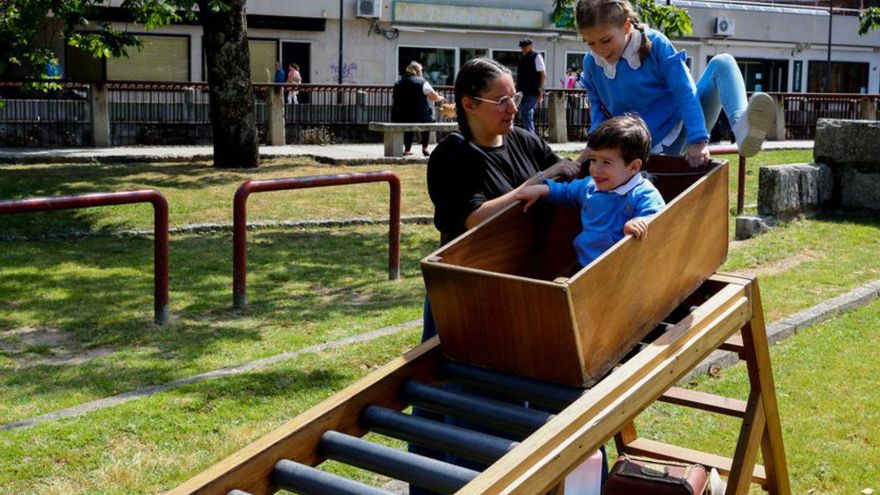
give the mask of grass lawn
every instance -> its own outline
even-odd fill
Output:
[[[404,225],[402,243],[402,281],[387,281],[387,226],[264,230],[249,235],[249,307],[241,313],[231,309],[231,234],[176,235],[171,238],[171,324],[161,329],[152,325],[152,240],[108,237],[0,244],[0,425],[112,395],[290,351],[419,318],[424,290],[417,261],[436,247],[437,236],[432,226]],[[415,328],[373,341],[305,355],[251,373],[192,384],[73,419],[51,421],[33,427],[0,432],[0,493],[127,493],[165,490],[246,444],[415,344],[420,330]],[[878,393],[870,384],[880,307],[876,304],[807,331],[772,350],[795,493],[855,493],[867,487],[880,491]],[[334,167],[299,160],[269,163],[257,171],[217,171],[202,164],[72,165],[0,165],[0,197],[23,197],[156,187],[169,198],[172,225],[230,222],[231,198],[238,184],[249,179],[394,169],[403,179],[404,215],[432,213],[424,182],[424,166]],[[759,275],[767,321],[773,321],[880,277],[880,219],[840,216],[795,222],[752,240],[731,243],[725,270]],[[387,185],[365,185],[259,195],[251,199],[249,217],[254,220],[387,216]],[[147,205],[0,217],[0,232],[30,234],[48,231],[150,228]],[[733,425],[708,417],[693,417],[667,406],[652,407],[639,425],[646,435],[730,455]],[[758,163],[809,162],[809,151],[763,153],[749,164],[746,204],[755,203]],[[734,368],[718,377],[697,380],[695,388],[742,397],[745,392],[742,369]],[[851,401],[834,400],[837,389],[846,389]]]

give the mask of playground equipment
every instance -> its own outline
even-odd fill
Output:
[[[72,209],[79,209],[114,205],[144,203],[152,203],[154,210],[154,322],[159,325],[165,324],[169,318],[168,304],[169,296],[168,257],[169,250],[168,205],[163,195],[156,189],[88,194],[84,195],[40,198],[32,198],[20,200],[0,201],[0,215]]]
[[[401,188],[398,176],[390,171],[303,177],[284,179],[249,181],[240,185],[234,197],[233,215],[233,303],[235,308],[243,308],[246,303],[247,249],[247,200],[252,193],[264,192],[378,182],[388,182],[390,190],[389,247],[388,271],[390,280],[399,279],[400,251],[400,216]]]
[[[752,279],[714,273],[727,253],[727,162],[715,162],[709,170],[693,171],[677,158],[653,157],[647,166],[670,205],[652,221],[650,235],[641,241],[626,238],[586,268],[574,272],[569,266],[574,254],[568,243],[579,228],[577,215],[556,206],[523,214],[519,204],[509,207],[423,260],[423,269],[440,334],[172,490],[171,494],[267,494],[283,489],[303,494],[388,494],[382,490],[314,468],[329,458],[445,494],[563,494],[563,479],[612,436],[620,452],[704,464],[728,476],[727,495],[745,495],[754,481],[773,494],[790,495],[790,489],[758,284]],[[635,426],[636,416],[657,400],[743,419],[734,457],[726,458],[638,437]],[[751,390],[747,402],[676,388],[674,384],[717,348],[738,353],[748,366]],[[370,431],[474,461],[485,468],[471,469],[359,439]],[[495,429],[493,434],[402,413],[410,405]],[[759,447],[766,465],[754,465]],[[512,335],[507,341],[500,331],[507,328]],[[522,408],[523,400],[541,407]],[[467,387],[445,387],[450,382]]]

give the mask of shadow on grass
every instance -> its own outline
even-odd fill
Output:
[[[93,390],[105,394],[168,381],[196,372],[202,358],[241,363],[239,348],[246,347],[251,356],[276,354],[294,349],[272,347],[253,350],[276,337],[298,348],[352,333],[357,323],[367,324],[396,310],[419,307],[424,293],[417,261],[434,248],[434,231],[428,227],[405,229],[401,252],[404,281],[387,281],[387,231],[380,227],[309,231],[251,233],[249,245],[249,306],[243,313],[231,310],[231,235],[172,237],[170,257],[173,323],[161,329],[152,325],[152,243],[150,239],[99,239],[6,244],[0,255],[0,265],[7,267],[0,278],[0,343],[11,338],[15,328],[56,328],[72,336],[72,345],[82,348],[110,346],[127,360],[114,355],[83,364],[0,369],[0,389],[15,390],[18,397],[55,391]]]

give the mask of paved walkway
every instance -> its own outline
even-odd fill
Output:
[[[211,161],[213,153],[212,146],[145,146],[140,147],[84,148],[0,148],[0,163],[106,163]],[[427,160],[418,153],[412,156],[397,158],[383,156],[384,148],[382,144],[341,144],[337,145],[306,145],[260,146],[261,158],[268,159],[301,156],[311,157],[322,163],[343,165],[423,163]],[[787,149],[812,149],[814,141],[769,141],[764,144],[764,150]],[[586,143],[580,142],[550,144],[556,152],[570,152],[583,150]]]

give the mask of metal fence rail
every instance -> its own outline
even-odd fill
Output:
[[[159,191],[151,189],[144,190],[98,193],[74,196],[35,198],[18,200],[0,201],[0,215],[87,208],[116,205],[142,203],[152,203],[154,210],[154,320],[159,325],[165,324],[169,317],[169,270],[168,266],[169,254],[169,221],[167,201]]]
[[[299,189],[380,182],[388,182],[390,191],[389,208],[389,232],[388,269],[389,279],[396,280],[400,275],[400,233],[401,211],[401,189],[399,177],[395,173],[388,171],[377,172],[301,177],[294,178],[250,181],[241,184],[235,194],[233,202],[233,303],[235,308],[244,308],[246,301],[247,257],[247,201],[250,195],[255,193]]]
[[[211,143],[208,84],[200,83],[118,81],[105,83],[102,88],[107,92],[111,145],[190,145]],[[304,84],[300,85],[284,85],[284,126],[287,144],[324,144],[344,142],[381,142],[382,136],[367,129],[370,122],[387,122],[391,120],[392,85],[336,85]],[[26,82],[0,82],[0,98],[6,103],[0,110],[0,146],[91,146],[93,114],[90,99],[97,86],[63,81],[61,90],[45,92],[30,89]],[[797,93],[773,93],[774,97],[782,104],[787,139],[813,139],[818,118],[838,118],[857,119],[869,115],[876,116],[880,95]],[[565,100],[568,140],[584,140],[590,125],[590,105],[583,89],[552,89],[535,111],[536,130],[543,135],[548,135],[548,103],[553,93]],[[268,142],[268,89],[278,85],[254,84],[254,101],[261,144]],[[453,87],[444,86],[434,88],[451,103],[453,99]]]

